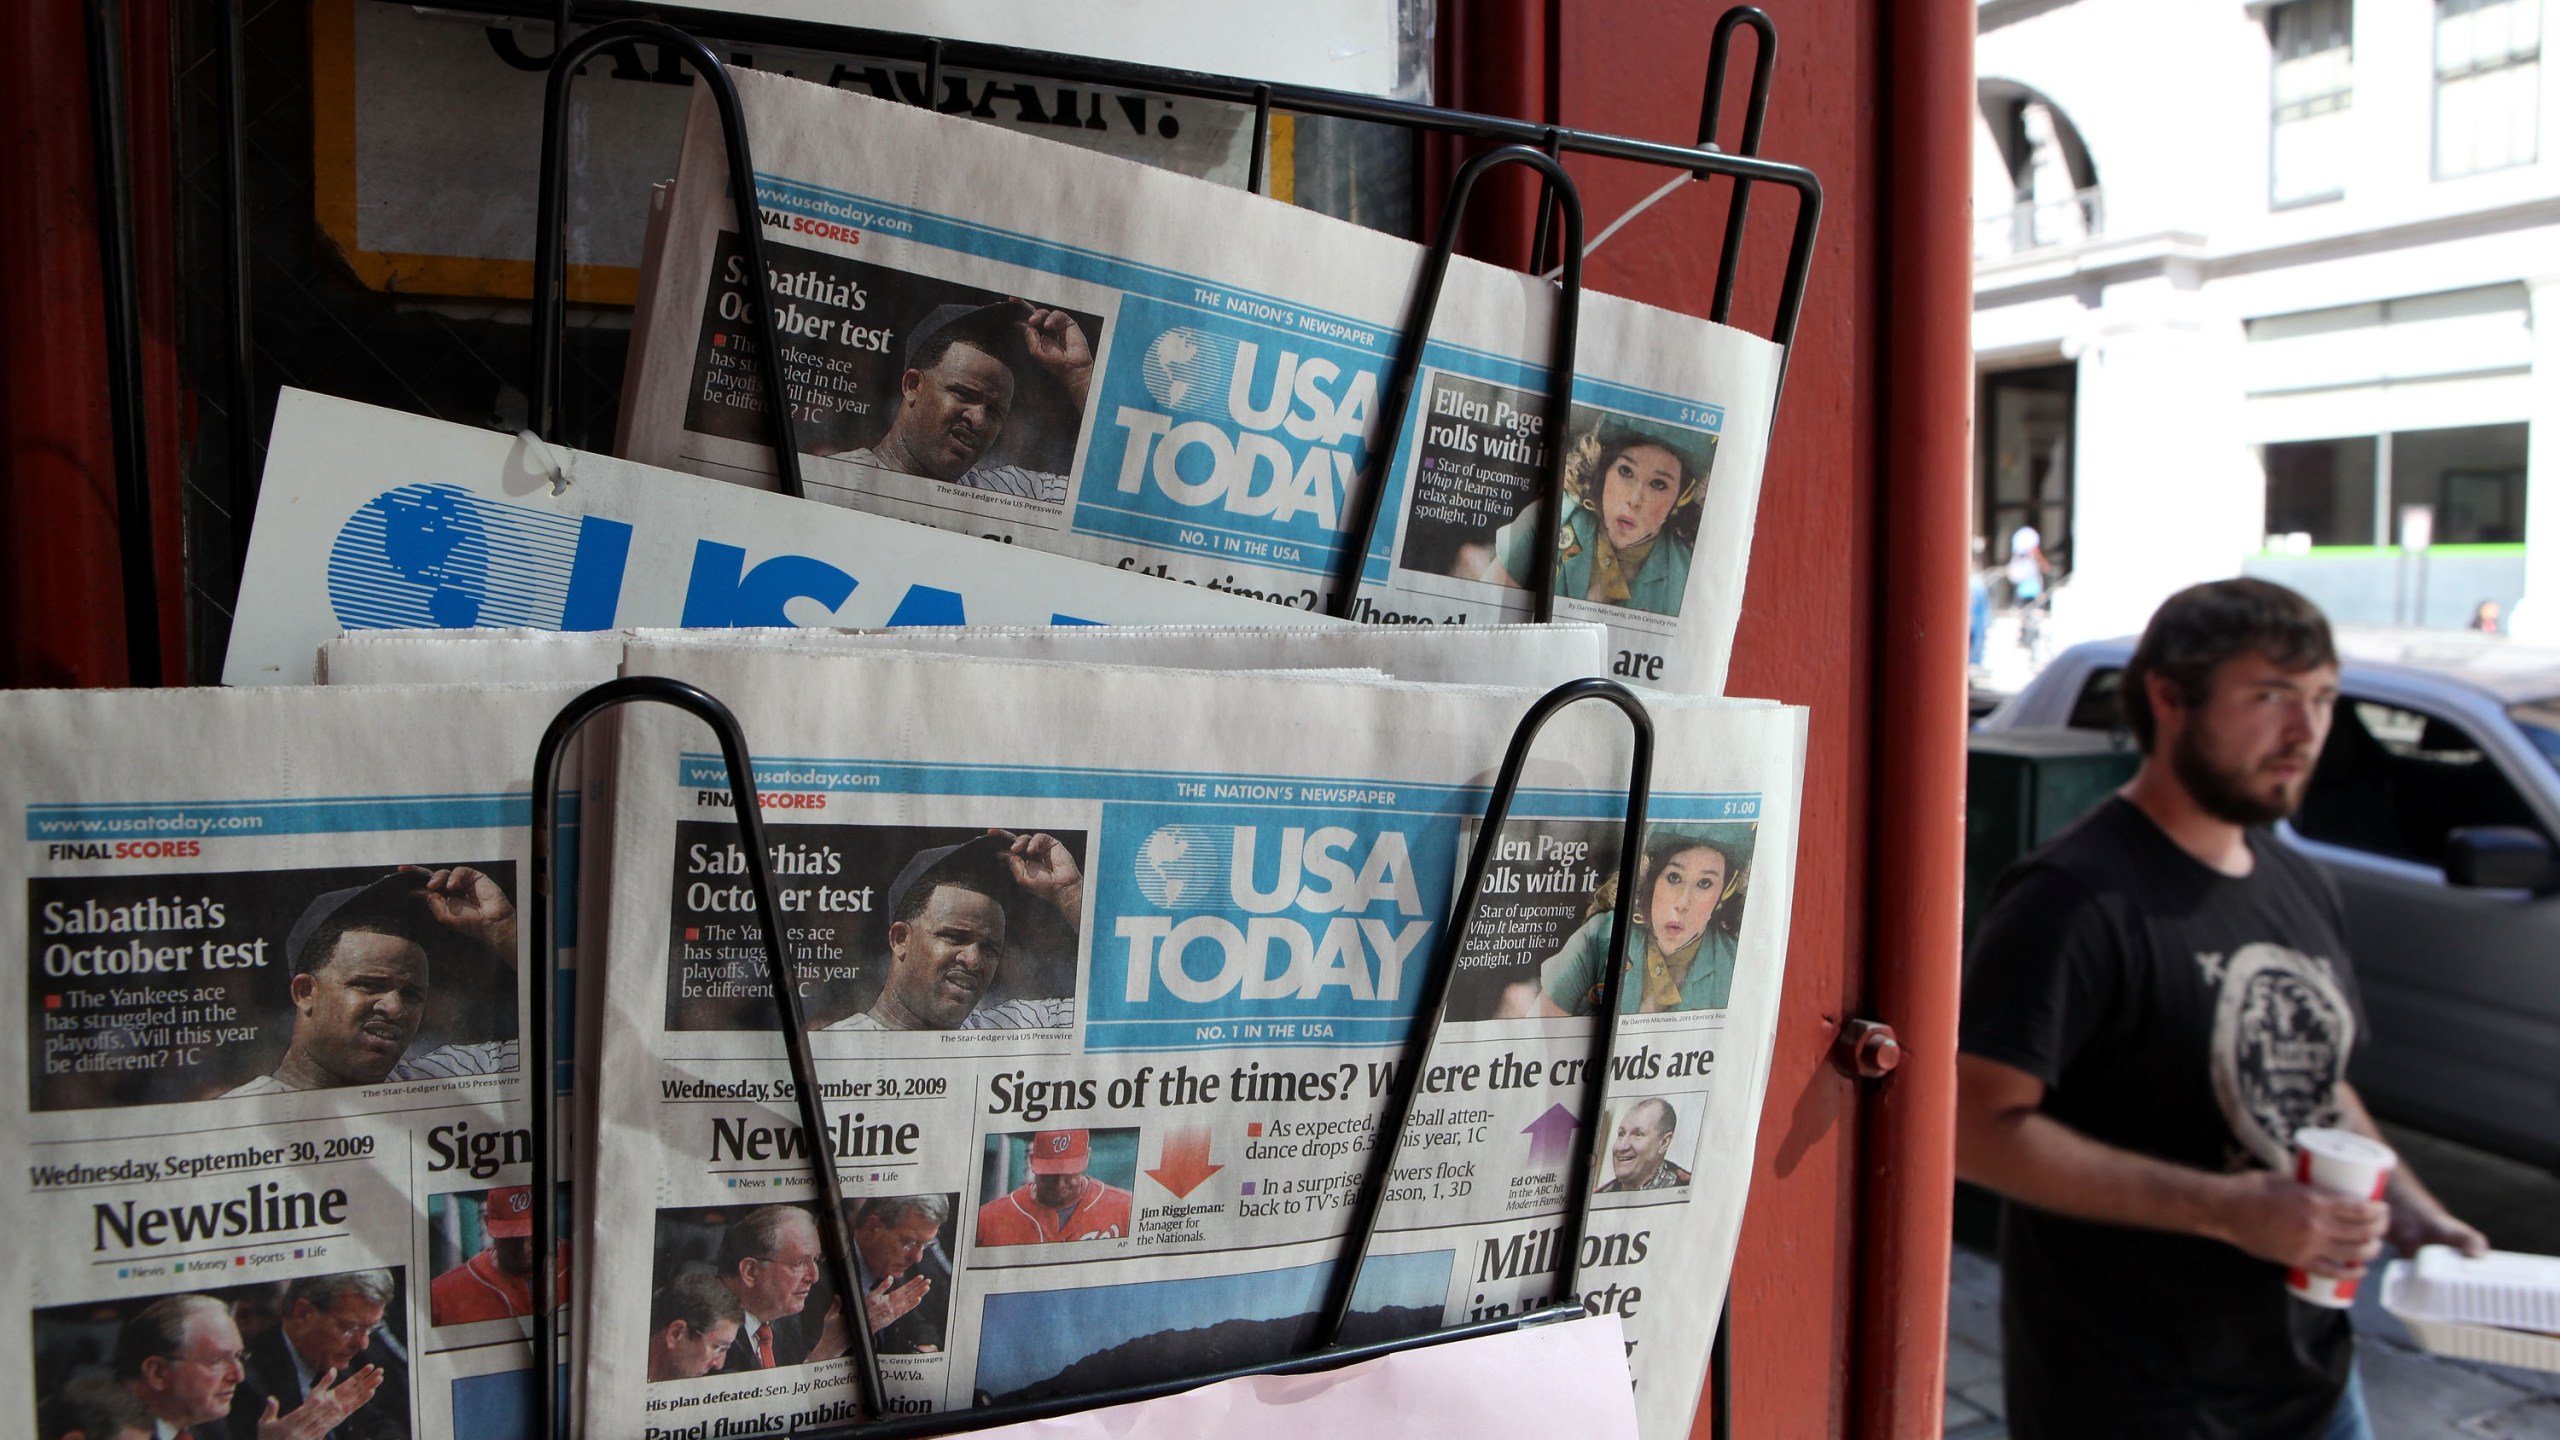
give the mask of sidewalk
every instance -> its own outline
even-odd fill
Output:
[[[2382,1440],[2560,1440],[2560,1376],[2446,1359],[2416,1349],[2403,1329],[2372,1301],[2370,1286],[2355,1313],[2361,1367],[2376,1434]],[[1947,1393],[1944,1432],[1946,1440],[2007,1440],[2001,1410],[1997,1267],[1990,1258],[1959,1246],[1955,1251],[1949,1322]]]
[[[2442,1358],[2417,1348],[2405,1328],[2379,1308],[2378,1283],[2365,1286],[2353,1315],[2361,1370],[2378,1440],[2560,1440],[2560,1375]],[[2484,1229],[2501,1248],[2541,1253],[2560,1253],[2560,1179],[2493,1156],[2388,1126],[2390,1139],[2450,1207]],[[1947,1357],[1945,1440],[2007,1440],[2001,1410],[1998,1268],[1992,1257],[1958,1244],[1953,1253]]]

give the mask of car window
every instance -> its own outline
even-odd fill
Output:
[[[2088,730],[2111,731],[2122,728],[2123,722],[2117,698],[2122,676],[2122,667],[2103,667],[2092,672],[2075,698],[2066,723],[2068,728]]]
[[[2508,713],[2545,761],[2560,769],[2560,696],[2547,700],[2511,707]]]
[[[2530,807],[2466,728],[2441,716],[2348,695],[2338,704],[2330,732],[2294,827],[2307,838],[2407,860],[2440,865],[2447,833],[2459,827],[2513,824],[2543,832]]]

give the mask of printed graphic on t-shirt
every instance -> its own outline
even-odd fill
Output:
[[[2279,1171],[2290,1169],[2293,1133],[2306,1126],[2333,1126],[2341,1119],[2336,1093],[2355,1039],[2355,1018],[2326,961],[2273,943],[2253,943],[2222,960],[2205,954],[2196,958],[2206,971],[2223,970],[2210,1051],[2215,1093],[2232,1132],[2256,1159]]]

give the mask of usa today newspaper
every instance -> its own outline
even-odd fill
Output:
[[[521,1052],[532,878],[528,828],[531,758],[542,728],[573,689],[528,687],[8,692],[0,695],[0,791],[16,841],[0,863],[0,930],[23,947],[22,981],[0,994],[0,1038],[26,1088],[0,1112],[0,1143],[22,1163],[9,1192],[14,1237],[0,1262],[0,1350],[35,1359],[9,1431],[35,1434],[34,1408],[130,1355],[154,1357],[145,1385],[156,1421],[179,1432],[253,1434],[270,1400],[284,1419],[338,1406],[344,1433],[406,1437],[484,1433],[525,1411],[531,1276],[527,1074]]]
[[[766,1434],[854,1414],[853,1324],[870,1328],[895,1411],[940,1412],[996,1399],[1071,1395],[1285,1355],[1308,1346],[1488,786],[1530,690],[730,645],[704,638],[627,646],[625,673],[674,675],[727,698],[750,736],[789,955],[829,1113],[822,1137],[801,1128],[724,768],[705,731],[677,715],[627,711],[618,740],[599,1123],[598,1266],[586,1320],[589,1426],[598,1435]],[[1548,725],[1500,844],[1435,1052],[1428,1058],[1350,1337],[1381,1338],[1541,1304],[1558,1285],[1575,1157],[1596,1157],[1577,1299],[1624,1321],[1645,1435],[1686,1434],[1741,1220],[1782,977],[1805,731],[1800,709],[1689,697],[1653,701],[1659,745],[1618,1061],[1585,1127],[1596,996],[1610,936],[1629,730],[1607,706],[1572,706]],[[836,1295],[822,1263],[808,1159],[822,1148],[842,1180],[861,1297]]]
[[[1570,413],[1544,413],[1554,287],[1463,258],[1453,262],[1404,429],[1377,445],[1383,397],[1423,247],[1214,183],[776,75],[735,76],[755,156],[770,298],[811,498],[1321,612],[1332,602],[1361,496],[1382,483],[1384,521],[1359,583],[1354,619],[1457,625],[1530,618],[1542,551],[1558,567],[1558,616],[1610,626],[1613,674],[1663,688],[1719,694],[1742,594],[1781,351],[1748,333],[1599,293],[1584,296]],[[744,252],[714,107],[697,92],[663,238],[641,288],[648,323],[625,374],[628,459],[771,489],[773,466]],[[1539,496],[1546,462],[1561,450],[1566,492],[1558,514]]]
[[[1249,625],[1338,623],[1242,598],[1134,575],[1102,574],[1076,562],[851,511],[811,512],[786,500],[572,449],[289,388],[282,392],[224,669],[226,685],[310,683],[319,646],[344,630],[511,626],[591,633],[638,626],[1101,624],[1179,621]]]

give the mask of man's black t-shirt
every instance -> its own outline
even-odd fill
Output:
[[[1960,1048],[2035,1076],[2047,1086],[2042,1113],[2111,1146],[2210,1171],[2288,1167],[2292,1132],[2339,1121],[2336,1092],[2361,1023],[2335,890],[2311,864],[2263,832],[2250,833],[2254,873],[2235,879],[2195,860],[2128,801],[2114,797],[2003,876],[1966,959]],[[2351,1370],[2353,1337],[2344,1314],[2292,1299],[2281,1267],[2204,1238],[2079,1221],[2013,1203],[2002,1230],[2003,1334],[2009,1432],[2018,1439],[2283,1440],[2323,1435]]]

